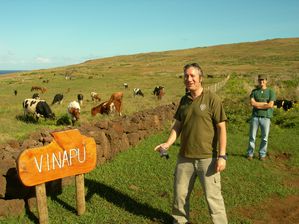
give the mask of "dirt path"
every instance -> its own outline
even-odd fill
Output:
[[[290,195],[290,196],[283,198],[276,197],[270,198],[256,206],[246,207],[241,208],[238,212],[240,212],[241,216],[246,217],[250,220],[255,224],[295,224],[299,223],[299,195]],[[299,189],[299,170],[293,168],[287,167],[285,161],[289,159],[289,155],[285,154],[275,156],[275,167],[281,169],[288,173],[289,178],[284,183],[287,187],[295,189]]]
[[[280,198],[273,198],[266,201],[258,206],[242,208],[240,211],[243,217],[247,217],[250,220],[255,224],[294,224],[299,223],[299,196],[295,195],[296,196],[290,196],[282,199]],[[258,216],[255,214],[261,214],[262,212],[263,216],[259,215]]]

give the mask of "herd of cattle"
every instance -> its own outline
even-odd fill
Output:
[[[33,93],[32,98],[24,99],[23,104],[24,116],[26,117],[29,115],[34,117],[37,122],[40,117],[47,119],[56,119],[55,115],[52,111],[48,103],[44,100],[40,99],[40,93]],[[119,116],[122,116],[121,109],[122,111],[122,106],[123,92],[117,92],[112,94],[109,100],[103,102],[97,106],[91,108],[91,115],[95,116],[98,114],[107,114],[118,113]],[[83,104],[83,94],[77,94],[77,101],[73,101],[69,103],[67,108],[67,112],[71,120],[73,125],[79,120],[81,107]],[[153,91],[153,93],[157,98],[157,99],[161,100],[165,93],[163,86],[156,86]],[[51,106],[58,104],[62,104],[64,98],[63,94],[59,93],[54,96]],[[92,102],[100,102],[101,98],[99,94],[95,92],[91,92],[90,95]],[[141,89],[137,88],[133,88],[133,97],[140,96],[144,97],[144,94]],[[36,86],[32,86],[31,91],[39,91],[44,94],[47,90],[46,88]],[[124,87],[128,89],[128,86],[125,82]],[[17,95],[17,90],[14,90],[14,94]]]
[[[46,119],[54,119],[56,118],[49,105],[45,100],[40,99],[40,93],[36,92],[32,96],[32,98],[25,99],[23,102],[24,116],[33,115],[37,122],[40,116]],[[123,92],[117,92],[112,94],[109,100],[103,102],[96,106],[91,108],[91,115],[95,116],[98,114],[107,114],[118,113],[118,115],[122,116],[122,106]],[[83,104],[83,94],[77,94],[77,101],[73,101],[69,103],[67,108],[67,112],[71,120],[73,125],[79,120],[81,107]],[[286,111],[293,107],[295,101],[287,100],[276,100],[274,104],[276,108],[281,108]],[[158,98],[156,99],[161,100],[165,93],[164,86],[156,86],[153,91],[153,94]],[[64,98],[63,94],[59,93],[54,96],[51,106],[58,104],[62,104]],[[99,94],[95,92],[91,92],[90,95],[92,102],[100,102],[101,98]],[[133,88],[133,97],[140,96],[144,97],[144,94],[141,89],[137,88]],[[37,91],[38,91],[44,94],[47,90],[46,88],[37,86],[32,86],[31,91]],[[124,88],[127,89],[128,88],[128,84],[124,82]],[[14,90],[14,94],[17,95],[17,90]]]

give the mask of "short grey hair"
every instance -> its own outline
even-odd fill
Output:
[[[185,74],[187,70],[191,67],[192,67],[198,70],[199,71],[201,76],[205,75],[204,74],[202,69],[198,63],[189,63],[191,64],[186,64],[184,67],[184,74]]]

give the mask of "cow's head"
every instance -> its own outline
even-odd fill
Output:
[[[54,120],[55,120],[56,116],[55,117],[55,113],[50,113],[48,118]]]
[[[93,107],[91,110],[91,115],[94,116],[98,113],[100,113],[100,104],[99,106]]]
[[[41,115],[45,118],[48,118],[53,120],[55,119],[55,115],[52,111],[50,107],[47,103],[48,102],[43,101],[39,101],[37,104],[36,108],[36,112]]]

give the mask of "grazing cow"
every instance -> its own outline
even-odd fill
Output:
[[[31,92],[36,90],[37,91],[41,91],[41,93],[44,93],[48,90],[44,87],[36,86],[32,86],[31,91]]]
[[[17,96],[17,92],[18,94],[17,90],[14,90],[14,95]]]
[[[126,90],[128,87],[128,83],[124,83],[123,85]]]
[[[83,105],[83,94],[78,94],[77,97],[78,101],[81,106]]]
[[[40,97],[39,93],[35,93],[32,95],[32,99],[34,99],[39,100],[40,98]]]
[[[115,111],[115,107],[113,103],[109,104],[109,101],[104,101],[106,102],[103,102],[99,105],[95,107],[94,106],[91,110],[91,115],[94,116],[99,113],[102,114],[107,114],[107,115]]]
[[[53,102],[52,100],[52,105],[57,104],[62,104],[63,100],[63,94],[56,94],[54,97]]]
[[[157,95],[157,97],[160,101],[165,94],[164,89],[164,87],[162,86],[156,86],[154,90],[153,89],[153,93],[156,97]]]
[[[287,111],[293,107],[293,105],[295,102],[288,100],[282,99],[284,100],[276,100],[274,103],[274,105],[278,108],[282,108],[286,111]]]
[[[104,102],[97,106],[92,108],[91,111],[91,115],[94,116],[98,113],[102,114],[106,114],[108,115],[115,112],[118,112],[119,116],[122,116],[121,111],[122,102],[123,94],[122,92],[117,92],[112,94],[109,100]]]
[[[142,90],[138,88],[134,88],[133,91],[133,95],[134,97],[139,95],[140,96],[144,97],[144,95],[142,91],[140,91]]]
[[[32,114],[38,122],[39,117],[44,117],[45,119],[49,118],[50,119],[55,119],[55,115],[51,110],[51,109],[47,103],[43,100],[29,99],[25,99],[23,102],[24,116],[26,116],[30,114]]]
[[[101,99],[98,93],[94,92],[91,92],[91,95],[90,93],[92,101],[101,101]]]
[[[115,107],[116,112],[118,112],[119,116],[122,116],[121,111],[122,107],[122,103],[123,93],[121,92],[115,92],[117,93],[113,93],[110,98],[109,102],[113,103]]]
[[[67,111],[70,116],[72,121],[72,124],[74,127],[75,121],[78,121],[80,117],[80,106],[78,102],[77,101],[73,101],[71,102],[70,102],[68,106]]]

